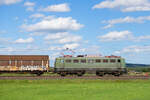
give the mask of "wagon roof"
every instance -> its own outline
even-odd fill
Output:
[[[0,60],[49,60],[49,56],[47,55],[0,55]]]

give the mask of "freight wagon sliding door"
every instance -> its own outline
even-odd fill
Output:
[[[3,70],[8,71],[10,70],[9,64],[9,61],[7,60],[0,60],[0,71],[5,71]]]

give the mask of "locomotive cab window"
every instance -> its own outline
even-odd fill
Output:
[[[117,61],[115,59],[111,59],[110,61],[111,63],[115,63]]]
[[[94,59],[88,59],[88,63],[94,63]]]
[[[73,60],[74,63],[78,63],[80,61],[76,59]]]
[[[103,59],[104,64],[105,63],[108,63],[108,59]]]
[[[64,60],[67,62],[65,63],[71,63],[71,60],[69,59]]]
[[[118,62],[121,62],[120,58],[119,60],[118,58]]]
[[[81,62],[82,63],[86,63],[86,59],[82,59]]]

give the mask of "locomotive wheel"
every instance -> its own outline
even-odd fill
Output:
[[[121,73],[117,72],[113,74],[115,75],[113,76],[118,76],[119,78],[120,74]]]
[[[66,77],[66,72],[60,72],[60,75],[64,77],[65,75]]]
[[[80,72],[77,72],[77,76],[83,76],[83,72],[82,71],[78,71]]]
[[[117,77],[121,76],[118,74],[114,74],[114,76],[119,76]]]
[[[98,76],[102,76],[100,77],[104,76],[104,72],[96,72],[97,77]]]

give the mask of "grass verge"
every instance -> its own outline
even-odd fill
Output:
[[[63,80],[0,80],[0,100],[149,100],[150,98],[149,92],[150,90],[150,80],[102,80],[87,80],[75,79],[73,80],[69,79],[65,79]]]

